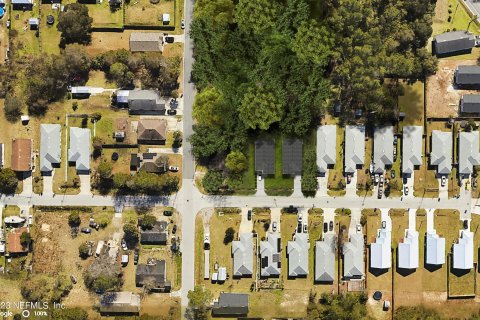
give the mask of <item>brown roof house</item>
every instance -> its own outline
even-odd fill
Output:
[[[161,33],[143,32],[133,32],[130,36],[130,40],[129,40],[131,52],[162,52],[163,37]]]
[[[139,314],[140,308],[140,295],[130,292],[125,291],[121,292],[108,292],[104,294],[101,298],[100,303],[100,312],[102,315],[119,314]]]
[[[8,233],[7,240],[7,251],[11,254],[21,254],[26,253],[28,252],[28,248],[23,246],[21,243],[21,234],[28,231],[27,227],[23,227],[21,228],[13,229],[12,231]]]
[[[130,167],[132,171],[145,171],[151,173],[164,173],[168,171],[168,156],[163,154],[151,153],[145,153],[141,154],[132,154],[131,156]]]
[[[14,139],[12,142],[12,151],[11,166],[12,170],[19,172],[24,172],[32,170],[32,139]]]
[[[167,131],[167,124],[166,120],[162,119],[156,120],[158,119],[143,119],[138,122],[137,135],[137,142],[140,144],[162,144],[162,145],[166,143]]]
[[[171,290],[171,283],[166,278],[166,264],[165,260],[155,260],[147,264],[141,264],[137,265],[136,272],[135,282],[137,287],[146,286],[148,289],[153,291],[168,292]]]

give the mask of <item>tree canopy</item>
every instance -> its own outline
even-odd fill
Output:
[[[91,40],[91,32],[93,19],[89,15],[88,8],[85,4],[77,3],[72,3],[66,5],[64,10],[60,14],[58,20],[57,28],[61,33],[61,45],[72,43],[88,44]]]

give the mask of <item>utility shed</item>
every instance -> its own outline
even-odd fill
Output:
[[[459,238],[457,243],[453,244],[453,269],[459,269],[468,270],[473,268],[474,245],[473,241],[474,233],[468,230],[459,230]]]
[[[433,48],[436,55],[447,55],[458,54],[471,51],[475,44],[475,36],[472,34],[464,30],[454,31],[444,33],[436,36],[433,41]]]
[[[346,280],[355,279],[362,279],[364,275],[364,237],[362,233],[357,233],[350,236],[350,241],[343,244],[343,275]]]
[[[317,147],[316,145],[317,163],[318,171],[322,174],[326,173],[330,167],[334,166],[336,162],[336,125],[322,125],[317,128]]]
[[[163,38],[162,33],[144,32],[131,32],[129,43],[131,52],[162,52]]]
[[[445,263],[445,238],[439,236],[436,232],[436,230],[432,230],[427,232],[426,237],[426,263],[430,265],[441,265]]]
[[[251,277],[253,273],[253,235],[250,231],[249,233],[243,233],[239,235],[239,240],[232,242],[233,268],[233,277],[239,278],[242,277]]]
[[[452,166],[452,133],[438,130],[432,130],[431,142],[430,165],[437,167],[437,175],[447,175],[451,172]]]
[[[140,310],[140,295],[129,292],[110,292],[106,293],[101,297],[100,302],[100,314],[138,314]]]
[[[40,129],[40,172],[52,172],[54,165],[57,166],[61,163],[61,126],[58,124],[41,124]]]
[[[402,172],[404,174],[409,175],[413,174],[415,167],[422,165],[422,146],[423,126],[404,126],[403,129],[403,136],[402,145],[403,143]]]
[[[280,276],[281,270],[281,238],[279,233],[275,232],[268,232],[266,237],[266,241],[260,241],[260,264],[261,268],[260,277],[276,277]]]
[[[90,129],[84,128],[70,127],[70,143],[68,153],[68,162],[75,163],[77,172],[82,173],[88,173],[90,169]]]
[[[390,167],[393,163],[393,152],[394,144],[393,146],[394,133],[393,126],[385,126],[381,127],[376,127],[374,133],[374,153],[373,157],[374,165],[374,173],[379,174],[384,174],[386,167]]]
[[[288,275],[290,277],[306,277],[308,274],[308,253],[309,249],[308,234],[302,233],[296,233],[293,238],[293,241],[288,241],[287,250],[288,262],[289,266]]]
[[[273,175],[275,172],[275,140],[257,140],[255,143],[255,171],[260,174],[267,175]]]
[[[473,172],[473,165],[480,165],[479,142],[479,131],[473,131],[471,132],[459,132],[459,144],[458,148],[459,156],[459,162],[458,166],[459,170],[459,175],[462,177],[469,177]]]
[[[247,315],[249,310],[249,294],[229,293],[220,293],[218,301],[214,303],[212,310],[212,314],[215,316],[238,316]]]
[[[461,65],[456,68],[454,78],[454,82],[456,86],[463,87],[476,87],[480,85],[480,66],[468,65]]]
[[[336,238],[335,234],[325,234],[323,240],[324,241],[316,241],[315,246],[315,282],[328,283],[332,283],[335,278],[335,256]]]
[[[283,140],[282,153],[282,170],[284,175],[302,175],[303,153],[303,144],[302,140],[294,138],[287,138]]]
[[[419,256],[418,233],[416,230],[406,229],[405,232],[405,236],[402,243],[398,243],[398,267],[405,269],[414,269],[418,268],[419,264]]]
[[[480,94],[466,94],[462,96],[460,103],[460,112],[466,114],[479,114],[480,112]]]
[[[350,125],[346,126],[345,135],[345,157],[344,172],[353,175],[356,171],[358,167],[364,165],[365,151],[365,127],[361,125],[356,126]]]

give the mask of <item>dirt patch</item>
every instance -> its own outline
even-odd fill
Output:
[[[476,65],[476,60],[440,60],[438,66],[438,70],[436,74],[427,78],[426,100],[427,112],[427,117],[443,117],[456,116],[458,112],[459,102],[462,94],[475,93],[475,91],[468,90],[459,90],[453,87],[453,79],[456,68],[460,65]]]

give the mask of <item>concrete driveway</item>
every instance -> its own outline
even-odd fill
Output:
[[[257,182],[257,187],[256,196],[266,196],[265,189],[265,181],[263,177],[262,178],[261,180],[258,180],[258,176],[256,176]]]
[[[426,209],[426,223],[427,223],[426,227],[426,231],[429,232],[433,231],[435,229],[434,224],[434,209]]]
[[[294,178],[294,183],[293,196],[301,196],[303,195],[301,189],[301,177],[300,175],[296,175]]]
[[[448,199],[448,176],[445,184],[446,185],[442,187],[441,182],[441,178],[437,178],[439,189],[439,198],[444,199]]]
[[[335,209],[333,208],[325,208],[324,211],[323,215],[324,217],[324,224],[325,222],[328,223],[330,226],[330,221],[333,221],[334,225],[335,223]],[[329,227],[328,230],[325,234],[335,234],[335,226],[331,231]]]
[[[281,218],[281,208],[271,208],[271,214],[270,212],[271,219],[271,223],[269,228],[269,232],[273,232],[272,228],[273,222],[275,222],[277,223],[276,232],[279,233],[280,233],[281,227],[281,222],[280,224]]]
[[[406,178],[406,183],[404,183],[404,187],[403,190],[405,190],[405,186],[408,186],[409,192],[408,190],[408,195],[403,195],[404,198],[413,198],[414,196],[414,173],[408,178]]]
[[[80,194],[85,195],[91,195],[91,188],[90,175],[79,175],[80,181]]]
[[[253,219],[249,220],[248,219],[248,211],[252,209],[250,208],[242,208],[241,211],[241,221],[239,229],[239,234],[246,233],[251,233],[253,229]]]
[[[351,208],[351,219],[348,233],[350,237],[352,235],[353,235],[357,233],[356,226],[360,224],[361,218],[361,209],[359,208]]]
[[[318,186],[318,190],[317,191],[316,196],[323,197],[328,195],[328,172],[327,175],[324,177],[317,177]]]
[[[357,192],[357,172],[355,172],[355,174],[351,177],[351,181],[348,185],[348,183],[346,183],[347,180],[345,178],[346,187],[346,196],[355,196],[357,195],[356,190]]]
[[[46,195],[53,195],[53,177],[54,171],[52,171],[52,175],[44,175],[43,178],[43,194]]]
[[[386,224],[386,225],[385,229],[388,231],[392,231],[392,221],[389,215],[389,209],[387,208],[380,208],[381,214],[381,219],[382,225],[384,220]]]
[[[31,195],[33,192],[33,176],[32,172],[25,172],[23,175],[23,179],[22,181],[23,185],[23,189],[21,195]]]

